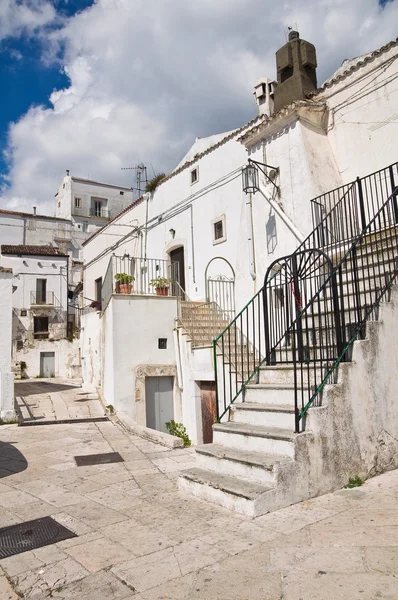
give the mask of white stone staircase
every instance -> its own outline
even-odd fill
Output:
[[[213,443],[196,447],[197,467],[184,471],[179,481],[179,486],[204,499],[251,516],[257,516],[267,511],[267,498],[276,488],[281,465],[294,462],[295,454],[294,411],[292,399],[292,387],[290,380],[293,376],[293,368],[265,367],[260,370],[260,382],[246,387],[245,402],[234,403],[230,408],[229,422],[213,424]]]
[[[246,386],[243,401],[237,401],[229,407],[228,421],[213,425],[213,443],[196,447],[197,467],[182,472],[179,481],[180,488],[211,502],[253,517],[335,489],[347,482],[349,476],[362,475],[366,477],[366,465],[370,464],[380,433],[373,430],[371,435],[357,429],[363,421],[353,390],[348,398],[344,388],[349,389],[351,379],[359,376],[351,373],[358,368],[354,361],[340,366],[340,380],[337,386],[337,371],[334,382],[324,387],[322,406],[309,409],[304,433],[295,433],[294,394],[294,366],[279,364],[260,368],[258,380]],[[363,297],[367,298],[366,290],[384,286],[382,277],[370,288],[372,284],[366,276],[376,268],[369,262],[369,248],[365,242],[357,256],[359,271],[365,275],[357,282]],[[378,248],[373,253],[373,262],[378,254],[377,263],[394,265],[398,254],[397,234],[394,230],[395,255]],[[343,277],[346,298],[357,293],[352,282],[351,266],[349,262]],[[386,295],[384,303],[374,311],[372,318],[376,318],[389,303],[392,293],[398,301],[397,289]],[[365,354],[362,363],[366,362],[367,345],[375,343],[370,336],[367,340],[354,343],[354,353],[358,345]],[[360,447],[367,446],[367,455],[358,460],[352,449],[359,440]],[[318,317],[313,315],[309,328],[313,336],[319,337]],[[383,413],[385,407],[379,404],[371,409]],[[316,365],[306,385],[312,386]],[[398,330],[398,323],[391,323],[391,329]],[[290,351],[285,348],[279,352],[285,355]],[[391,309],[386,311],[389,323]],[[368,448],[372,438],[374,448]],[[395,353],[398,367],[398,348]],[[367,402],[373,403],[372,396]],[[345,431],[345,439],[340,435]],[[379,416],[373,420],[378,423]]]

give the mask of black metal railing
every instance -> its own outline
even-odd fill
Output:
[[[382,299],[389,296],[391,288],[397,277],[398,271],[398,221],[395,211],[398,189],[397,187],[358,236],[337,265],[331,270],[312,298],[300,310],[285,336],[288,341],[294,372],[294,399],[296,420],[295,428],[297,432],[304,428],[304,418],[309,408],[315,404],[320,404],[321,393],[326,383],[333,381],[337,367],[342,361],[351,360],[351,348],[354,341],[365,337],[366,322],[372,314],[377,317],[376,311]],[[304,283],[300,282],[300,290]]]
[[[386,168],[327,193],[312,200],[313,230],[290,257],[285,257],[273,263],[266,274],[264,286],[250,301],[213,343],[218,413],[219,420],[227,413],[231,404],[241,395],[244,400],[244,392],[247,385],[256,381],[263,364],[294,363],[293,356],[295,350],[292,345],[299,343],[293,333],[298,333],[302,343],[300,347],[300,359],[310,356],[311,340],[322,337],[322,342],[318,348],[318,372],[329,371],[329,365],[338,354],[342,344],[335,318],[336,304],[332,291],[337,289],[338,296],[344,291],[344,285],[337,281],[337,275],[331,274],[370,222],[380,231],[398,222],[397,195],[393,192],[398,181],[398,162]],[[324,325],[317,329],[312,326],[312,321],[296,320],[312,298],[317,306],[317,320]],[[308,389],[312,380],[313,374],[307,381]],[[382,203],[389,197],[388,207]]]
[[[33,305],[50,306],[54,306],[58,304],[58,302],[53,291],[47,292],[33,292],[33,290],[30,294],[30,304]]]

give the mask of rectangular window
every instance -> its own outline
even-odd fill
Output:
[[[214,224],[214,238],[215,240],[219,240],[223,238],[223,224],[222,220],[215,223]]]
[[[120,191],[120,193],[119,191],[120,195],[124,195],[124,191]]]
[[[48,326],[49,321],[48,317],[34,317],[34,339],[44,339],[48,338],[49,333]]]
[[[35,304],[46,304],[46,295],[47,297],[46,288],[47,280],[45,279],[36,279],[36,300]]]
[[[84,232],[88,232],[88,222],[83,222],[82,225],[82,231]],[[80,224],[79,227],[80,229]]]
[[[158,349],[167,349],[167,338],[159,338],[158,341]]]
[[[226,232],[225,219],[225,215],[221,215],[223,216],[217,218],[212,221],[213,237],[213,244],[217,244],[226,241]]]
[[[81,199],[80,197],[75,197],[75,208],[80,209],[82,204]]]
[[[95,298],[96,302],[101,303],[102,289],[102,277],[101,277],[95,280]]]
[[[199,168],[197,167],[191,171],[191,184],[193,184],[197,182],[199,178]]]

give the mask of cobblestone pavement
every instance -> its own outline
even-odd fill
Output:
[[[78,537],[0,560],[0,600],[17,600],[21,598],[69,600],[183,600],[187,599],[214,600],[398,600],[398,470],[374,478],[361,487],[324,496],[252,520],[183,494],[175,487],[179,470],[193,465],[193,449],[172,450],[128,434],[110,422],[22,427],[11,425],[0,427],[0,527],[50,515],[76,533]],[[119,451],[126,462],[85,467],[76,467],[74,455]]]
[[[15,390],[16,400],[19,412],[25,422],[82,419],[104,417],[104,410],[98,398],[97,394],[93,394],[82,388],[80,380],[54,379],[44,379],[37,379],[15,381]]]

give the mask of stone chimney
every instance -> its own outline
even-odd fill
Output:
[[[270,116],[274,111],[274,91],[277,83],[267,78],[261,78],[254,87],[254,92],[253,92],[258,107],[258,111],[259,115],[265,115]]]
[[[317,66],[315,46],[306,41],[301,40],[297,31],[289,31],[289,41],[281,48],[276,53],[277,79],[278,84],[275,90],[274,97],[274,107],[276,112],[294,101],[305,99],[307,94],[317,89],[316,68]]]

